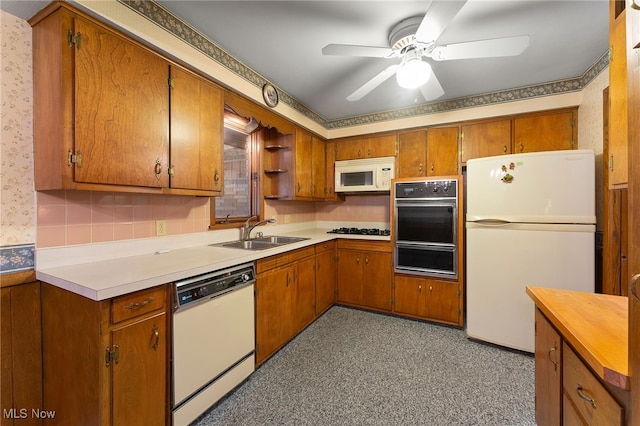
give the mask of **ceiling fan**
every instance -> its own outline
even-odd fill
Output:
[[[389,78],[395,74],[399,85],[406,88],[419,88],[426,101],[436,99],[444,95],[444,90],[432,70],[430,65],[424,58],[440,61],[448,60],[512,56],[520,55],[529,46],[529,36],[525,35],[442,45],[436,43],[438,38],[468,0],[432,1],[424,17],[412,17],[401,21],[393,27],[389,34],[389,47],[380,47],[342,44],[329,44],[322,49],[323,55],[330,55],[387,58],[387,59],[400,58],[401,62],[389,66],[348,96],[347,100],[356,101],[361,99]]]

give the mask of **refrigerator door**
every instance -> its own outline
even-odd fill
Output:
[[[472,159],[467,162],[467,221],[475,221],[485,219],[501,219],[513,222],[542,223],[595,223],[595,158],[593,150],[570,150],[528,153]]]
[[[544,225],[514,224],[499,226],[485,226],[467,222],[466,262],[467,266],[467,333],[469,337],[528,352],[534,352],[534,304],[525,292],[526,285],[594,292],[594,225]]]

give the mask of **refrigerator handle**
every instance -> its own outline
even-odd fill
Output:
[[[511,224],[511,222],[505,220],[497,219],[482,219],[472,222],[478,225],[485,226],[492,226],[497,227],[502,226],[506,226]]]

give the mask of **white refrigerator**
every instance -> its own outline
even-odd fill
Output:
[[[593,292],[595,280],[595,156],[593,150],[570,150],[519,154],[473,159],[467,161],[466,265],[467,324],[466,329],[468,337],[527,352],[534,352],[534,303],[525,293],[525,286],[535,286]]]

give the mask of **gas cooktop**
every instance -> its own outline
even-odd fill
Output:
[[[390,236],[390,230],[377,229],[373,228],[348,228],[344,227],[342,228],[338,228],[327,232],[327,233],[340,234],[350,234],[369,235]]]

